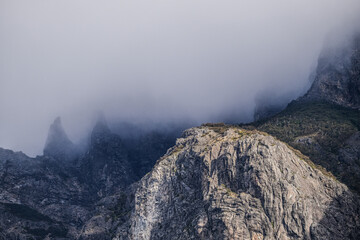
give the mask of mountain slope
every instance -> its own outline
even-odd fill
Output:
[[[299,150],[304,154],[310,157],[311,161],[321,166],[329,171],[341,181],[348,185],[352,189],[360,193],[360,143],[359,139],[360,129],[360,111],[325,102],[292,102],[284,111],[270,118],[242,126],[248,129],[255,128],[268,133],[287,143],[293,147]]]
[[[88,219],[91,211],[88,194],[86,194],[86,186],[82,185],[74,175],[70,175],[68,169],[56,159],[45,157],[30,158],[21,153],[15,153],[9,150],[0,149],[0,213],[0,239],[44,239],[45,235],[55,239],[61,239],[67,236],[73,236],[82,223]]]
[[[0,149],[0,239],[76,239],[81,235],[83,239],[109,239],[109,234],[100,226],[101,232],[96,232],[98,222],[91,226],[92,220],[98,221],[98,213],[107,211],[111,214],[111,218],[117,221],[124,221],[123,217],[118,216],[124,198],[130,197],[132,189],[131,185],[145,174],[144,171],[151,169],[156,160],[165,153],[167,148],[175,142],[174,132],[164,133],[157,133],[153,132],[129,139],[124,139],[110,131],[104,119],[100,119],[94,127],[86,150],[81,150],[69,140],[58,117],[49,129],[48,139],[44,151],[44,155],[31,158],[20,152],[16,153],[10,150]]]
[[[79,159],[78,165],[82,180],[90,186],[90,190],[97,198],[113,194],[124,189],[136,180],[134,172],[131,166],[131,160],[129,159],[128,152],[123,143],[121,138],[117,135],[112,133],[105,122],[98,122],[93,129],[91,136],[91,142],[88,151],[81,157]]]
[[[360,109],[360,34],[355,35],[349,46],[340,48],[325,49],[319,59],[314,82],[309,90],[301,100],[306,101],[316,101],[321,100],[356,109]]]
[[[305,104],[309,102],[320,102],[334,104],[348,108],[351,108],[360,110],[360,33],[358,33],[353,35],[352,39],[346,44],[339,46],[334,46],[324,47],[318,59],[316,70],[311,74],[310,78],[312,82],[310,88],[305,95],[298,98],[297,101]],[[258,97],[256,107],[254,113],[254,120],[257,121],[272,117],[286,108],[286,103],[269,93],[265,93]]]
[[[135,196],[135,205],[129,223],[131,227],[127,232],[119,231],[117,239],[331,239],[356,239],[360,237],[359,198],[348,190],[346,186],[325,175],[310,166],[283,143],[259,132],[219,126],[188,129],[184,135],[168,153],[158,161],[153,170],[140,181]]]
[[[281,112],[273,116],[242,126],[249,129],[255,128],[268,133],[287,143],[301,152],[310,157],[311,161],[329,171],[339,180],[346,184],[353,190],[360,194],[360,100],[360,34],[355,34],[349,46],[325,49],[319,58],[317,68],[312,86],[304,96],[292,102]]]

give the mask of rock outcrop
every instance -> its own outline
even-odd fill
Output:
[[[0,149],[0,239],[43,239],[46,237],[53,239],[61,239],[67,236],[75,236],[81,227],[83,222],[89,218],[92,209],[88,207],[90,202],[86,189],[86,185],[81,185],[76,176],[76,172],[69,169],[56,159],[48,157],[29,158],[24,154],[15,152],[8,150]]]
[[[77,156],[79,151],[76,147],[70,140],[64,130],[61,123],[61,118],[57,117],[52,124],[49,129],[48,135],[45,146],[43,151],[45,156],[49,156],[59,160],[74,160]]]
[[[110,239],[116,231],[118,225],[126,221],[131,208],[132,197],[135,190],[134,182],[140,179],[145,173],[146,169],[150,169],[159,157],[165,153],[167,148],[175,142],[173,134],[156,133],[147,133],[131,139],[123,139],[119,136],[111,132],[104,119],[100,119],[94,127],[86,151],[78,151],[78,147],[69,140],[58,117],[50,128],[49,135],[43,156],[31,158],[22,153],[0,148],[0,240],[32,239]],[[142,166],[139,172],[138,166]]]
[[[350,45],[350,46],[338,49],[325,49],[319,59],[314,81],[311,87],[304,97],[300,98],[300,100],[310,101],[319,100],[323,100],[341,105],[342,106],[360,109],[360,33],[354,37],[354,39]]]
[[[254,128],[268,133],[295,148],[299,150],[310,158],[312,162],[321,166],[334,175],[340,181],[345,184],[352,190],[360,194],[360,157],[358,151],[360,148],[360,141],[358,141],[360,121],[360,111],[327,102],[301,102],[297,101],[292,103],[282,112],[268,119],[242,126],[248,128]]]
[[[353,193],[323,169],[319,170],[309,159],[287,145],[264,133],[221,125],[207,125],[185,131],[183,135],[167,153],[157,161],[152,170],[137,182],[134,176],[131,161],[120,138],[113,134],[105,124],[99,122],[93,131],[91,145],[86,153],[72,165],[65,165],[50,156],[30,158],[23,154],[0,149],[0,177],[1,181],[0,208],[0,239],[194,239],[360,239],[360,200],[358,195]],[[348,157],[349,153],[358,154],[357,145],[360,137],[354,135],[347,144],[354,148],[341,149],[342,156],[349,161],[357,161]]]
[[[327,176],[307,163],[307,159],[298,152],[291,149],[285,144],[266,134],[234,128],[216,127],[189,128],[165,156],[158,160],[152,171],[141,179],[136,192],[133,212],[127,225],[129,229],[124,233],[124,228],[119,227],[116,239],[360,239],[360,220],[359,197],[348,190],[346,186]]]
[[[136,180],[134,172],[131,165],[131,160],[129,159],[128,152],[119,136],[111,132],[105,121],[98,121],[93,130],[91,136],[91,142],[88,151],[79,160],[79,166],[82,178],[89,184],[93,193],[99,197],[103,197],[124,189]]]

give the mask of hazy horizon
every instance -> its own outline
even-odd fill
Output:
[[[251,121],[257,102],[286,103],[304,93],[310,85],[309,76],[315,69],[318,57],[325,43],[331,41],[336,44],[344,43],[359,26],[360,0],[350,0],[289,1],[283,0],[263,1],[207,0],[163,1],[159,0],[117,1],[71,0],[57,1],[33,0],[0,0],[0,147],[24,152],[32,156],[42,153],[49,126],[57,116],[61,116],[66,131],[71,139],[76,142],[87,134],[94,122],[94,117],[100,109],[111,122],[129,121],[142,124],[147,121],[155,123],[169,123],[229,121],[242,122]]]

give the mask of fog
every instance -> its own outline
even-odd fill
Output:
[[[83,0],[0,0],[0,147],[21,151],[33,156],[42,152],[49,126],[56,116],[61,116],[64,127],[73,141],[77,141],[85,136],[93,124],[95,113],[101,110],[111,122],[121,121],[162,123],[191,122],[198,124],[202,122],[227,121],[244,122],[252,120],[257,100],[287,102],[304,93],[309,86],[309,76],[316,66],[316,62],[323,45],[329,34],[339,41],[352,33],[359,21],[360,0],[259,0],[255,1],[227,0],[220,1],[208,0],[109,0],[105,1]]]

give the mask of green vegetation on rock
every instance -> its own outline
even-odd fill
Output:
[[[347,140],[360,130],[360,111],[324,102],[294,102],[288,105],[286,109],[278,114],[270,118],[261,120],[250,124],[242,125],[242,127],[249,129],[257,129],[268,133],[276,137],[280,140],[299,150],[304,154],[310,158],[315,165],[320,165],[323,169],[319,168],[324,172],[329,171],[338,179],[349,186],[352,189],[360,193],[360,174],[354,170],[360,166],[356,159],[352,162],[342,160],[339,156],[339,151],[343,148],[347,147]]]

